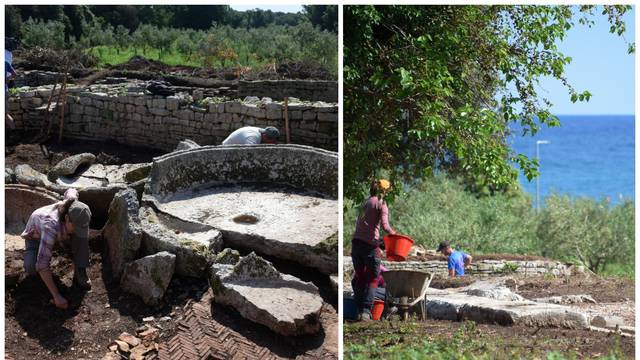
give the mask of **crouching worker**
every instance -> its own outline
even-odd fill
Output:
[[[383,199],[385,195],[391,188],[389,180],[382,179],[373,182],[370,188],[370,197],[363,205],[362,212],[357,220],[355,232],[352,239],[352,248],[351,255],[355,273],[352,283],[355,301],[358,313],[358,320],[371,320],[371,312],[379,281],[381,255],[379,225],[389,234],[395,234],[394,230],[390,227],[388,219],[388,208]]]
[[[231,133],[222,143],[222,145],[244,145],[267,144],[276,144],[279,137],[279,132],[277,128],[270,126],[263,128],[247,126],[238,129]]]
[[[442,252],[442,254],[448,257],[448,271],[450,277],[464,276],[465,272],[465,267],[470,266],[473,257],[461,251],[455,250],[452,249],[448,241],[442,241],[439,245],[437,252]]]
[[[52,303],[58,308],[65,310],[68,306],[68,302],[60,293],[54,282],[50,264],[53,248],[56,241],[65,241],[70,238],[74,267],[74,274],[73,283],[84,289],[89,289],[91,284],[86,272],[89,262],[89,249],[88,238],[91,215],[89,207],[78,200],[78,192],[74,189],[69,189],[65,194],[63,200],[51,205],[45,206],[36,210],[31,214],[24,231],[21,235],[25,240],[25,250],[24,264],[26,272],[30,275],[39,274],[53,297]]]

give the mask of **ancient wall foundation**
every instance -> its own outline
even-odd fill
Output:
[[[336,81],[302,80],[266,80],[262,81],[238,81],[238,93],[241,98],[248,96],[268,97],[278,100],[284,100],[285,97],[293,97],[304,100],[321,101],[338,103],[338,86]]]
[[[529,276],[542,275],[548,274],[557,276],[562,275],[569,275],[573,272],[571,266],[557,261],[545,261],[541,260],[531,261],[497,260],[481,260],[473,262],[465,271],[470,274],[487,275],[506,275],[513,274]],[[443,260],[419,261],[392,262],[382,260],[383,265],[390,270],[419,270],[441,274],[448,274],[447,262]],[[353,265],[350,257],[344,257],[344,267],[345,271],[353,271]]]
[[[182,139],[191,139],[202,145],[218,145],[235,129],[245,126],[275,126],[281,130],[281,142],[285,142],[285,116],[288,117],[291,142],[337,151],[338,135],[338,107],[336,103],[312,102],[291,99],[285,112],[283,102],[253,97],[245,101],[211,97],[194,101],[191,95],[181,95],[164,97],[145,94],[143,84],[126,83],[115,85],[93,85],[89,87],[70,86],[66,97],[63,136],[70,138],[117,142],[123,144],[171,151]],[[52,123],[52,127],[57,134],[59,119],[59,108],[46,112],[47,104],[53,85],[34,88],[20,88],[18,94],[9,98],[8,109],[15,120],[17,129],[36,130],[48,127],[47,117]]]

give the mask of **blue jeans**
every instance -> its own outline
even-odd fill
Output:
[[[88,239],[81,239],[71,235],[71,243],[72,257],[75,268],[85,268],[89,266],[89,246]],[[36,267],[37,257],[40,241],[32,239],[26,239],[25,242],[24,265],[25,270],[28,275],[33,275],[37,274]]]

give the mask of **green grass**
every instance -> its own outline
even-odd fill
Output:
[[[99,64],[103,66],[108,64],[111,65],[116,65],[127,62],[132,57],[135,55],[141,55],[148,59],[157,60],[171,66],[176,66],[180,65],[198,67],[202,66],[202,62],[195,59],[191,59],[185,54],[173,51],[161,54],[160,49],[150,48],[145,53],[140,49],[136,50],[135,48],[131,47],[121,50],[113,46],[97,46],[88,51],[99,59]]]
[[[508,339],[482,333],[473,322],[467,322],[452,335],[444,333],[421,333],[425,330],[420,328],[413,322],[400,322],[389,328],[376,329],[378,333],[371,335],[372,331],[361,333],[361,325],[345,324],[344,329],[345,338],[344,351],[344,358],[351,360],[378,359],[403,360],[418,359],[451,360],[533,359],[562,360],[573,360],[581,357],[571,350],[565,351],[550,350],[552,345],[543,343],[533,348],[527,344],[519,344],[517,339]],[[597,356],[592,359],[615,360],[626,358],[619,349],[612,349],[610,353],[604,356]],[[363,342],[353,343],[348,339],[355,339]]]

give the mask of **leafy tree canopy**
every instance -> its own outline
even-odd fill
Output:
[[[344,176],[345,196],[356,200],[365,196],[369,180],[383,172],[395,182],[409,183],[440,171],[464,178],[469,189],[480,194],[511,190],[517,183],[518,171],[509,164],[515,162],[530,180],[537,175],[537,161],[520,154],[512,154],[506,142],[510,123],[521,123],[524,134],[535,134],[539,126],[559,126],[559,119],[550,112],[551,103],[537,92],[537,84],[542,77],[550,76],[560,80],[565,86],[572,101],[588,101],[591,95],[588,91],[578,91],[571,86],[565,75],[565,66],[572,61],[557,48],[557,44],[577,22],[583,25],[591,25],[597,12],[606,15],[611,25],[610,31],[620,36],[625,33],[625,24],[621,19],[631,6],[509,6],[345,6],[344,17]],[[634,44],[629,44],[629,52],[634,52]]]

